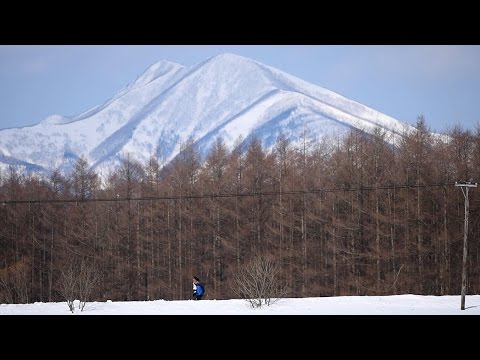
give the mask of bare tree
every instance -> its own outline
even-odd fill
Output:
[[[66,301],[69,309],[73,314],[74,311],[74,303],[75,297],[77,293],[78,284],[78,280],[76,272],[75,265],[71,262],[67,268],[61,271],[60,291],[62,295]]]
[[[1,277],[0,278],[0,302],[5,303],[14,303],[14,298],[13,291],[10,286],[10,285],[6,280],[5,278]]]
[[[4,269],[0,269],[0,301],[10,303],[29,303],[29,292],[31,280],[30,277],[30,265],[26,259],[27,258],[21,258],[20,260]]]
[[[98,272],[91,266],[82,260],[83,261],[72,261],[66,269],[61,272],[61,292],[66,301],[70,311],[73,313],[75,307],[74,302],[77,298],[79,301],[79,309],[83,311],[87,301],[90,297],[93,291],[97,285],[100,278]]]
[[[254,259],[239,270],[234,277],[234,285],[233,292],[238,296],[248,301],[253,308],[260,308],[263,304],[268,306],[279,298],[287,294],[287,289],[285,284],[279,284],[276,280],[281,270],[277,264],[263,256],[257,255]]]
[[[92,266],[91,266],[84,261],[80,263],[78,274],[78,281],[77,283],[78,289],[77,289],[80,302],[79,307],[82,312],[87,302],[90,298],[92,293],[95,289],[98,284],[100,279],[99,272]]]

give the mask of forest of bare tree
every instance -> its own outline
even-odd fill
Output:
[[[77,160],[71,173],[65,176],[56,171],[47,179],[34,175],[25,175],[12,167],[0,173],[0,302],[17,303],[64,301],[68,278],[78,269],[78,276],[95,279],[95,287],[88,292],[89,301],[122,300],[191,299],[191,277],[196,274],[207,286],[206,300],[234,298],[233,280],[244,264],[260,254],[280,267],[276,282],[286,285],[290,297],[405,294],[445,295],[460,293],[464,218],[464,198],[455,181],[480,180],[480,129],[475,134],[457,127],[449,132],[450,140],[442,141],[430,134],[424,120],[420,117],[415,134],[401,137],[397,147],[388,144],[380,130],[371,136],[355,130],[343,138],[316,143],[305,140],[301,147],[293,147],[285,136],[280,136],[273,151],[268,152],[254,139],[247,148],[229,151],[220,138],[203,160],[192,142],[185,144],[179,156],[166,167],[153,157],[145,164],[139,163],[131,153],[109,175],[99,177],[83,157]],[[467,294],[480,294],[480,188],[470,191],[470,211]]]

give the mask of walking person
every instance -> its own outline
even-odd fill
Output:
[[[193,279],[193,300],[201,300],[204,294],[204,287],[201,283],[198,277],[194,276]]]

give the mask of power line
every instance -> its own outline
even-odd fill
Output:
[[[118,197],[112,198],[71,199],[43,199],[21,200],[6,200],[0,201],[0,205],[19,204],[31,204],[54,203],[78,203],[101,202],[114,202],[137,201],[177,200],[199,199],[212,198],[210,199],[219,198],[246,197],[265,196],[292,195],[319,194],[323,193],[336,192],[368,191],[385,190],[422,188],[433,187],[444,187],[456,184],[452,182],[446,183],[426,184],[422,185],[418,184],[397,184],[378,186],[366,186],[343,188],[328,188],[301,190],[279,191],[255,192],[227,193],[196,194],[186,195],[173,195],[131,198],[122,198]]]

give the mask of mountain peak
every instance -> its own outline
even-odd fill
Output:
[[[143,86],[164,75],[171,72],[175,72],[184,68],[184,66],[180,64],[167,60],[162,60],[151,65],[136,79],[132,85],[137,86]]]
[[[214,59],[219,61],[224,60],[233,61],[231,60],[240,61],[255,61],[251,59],[243,56],[231,53],[225,52],[227,53],[222,53],[215,55],[210,58],[210,60],[214,60]]]
[[[207,63],[224,63],[232,65],[234,64],[238,65],[243,64],[258,64],[258,62],[250,58],[235,54],[231,53],[221,53],[216,55],[209,58],[206,62]]]

